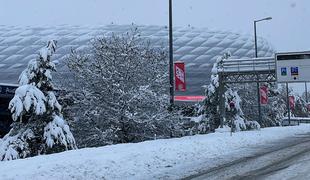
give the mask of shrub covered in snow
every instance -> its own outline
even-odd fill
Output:
[[[61,112],[61,107],[56,98],[52,82],[51,72],[56,71],[55,64],[51,61],[51,57],[56,48],[56,41],[49,41],[47,47],[41,49],[38,58],[30,61],[27,68],[21,74],[19,80],[20,86],[15,90],[15,95],[9,104],[9,108],[12,114],[12,118],[15,122],[12,124],[12,128],[8,134],[4,136],[0,143],[0,160],[9,160],[34,156],[40,154],[57,152],[76,148],[75,140],[66,122],[63,118]]]
[[[104,36],[94,39],[91,43],[90,49],[85,52],[77,51],[73,50],[67,60],[69,68],[74,75],[74,80],[62,85],[68,89],[64,101],[71,105],[66,108],[67,114],[73,117],[71,123],[78,145],[82,147],[89,146],[96,146],[115,143],[134,142],[150,139],[164,137],[169,137],[172,133],[174,125],[171,120],[171,115],[167,112],[168,102],[168,78],[167,73],[168,65],[166,49],[160,48],[154,48],[151,44],[140,37],[138,30],[135,28],[129,32],[124,34],[113,34],[109,36]],[[66,85],[71,83],[71,88]]]

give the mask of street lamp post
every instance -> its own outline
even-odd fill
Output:
[[[255,57],[257,58],[258,57],[257,50],[257,43],[256,28],[256,23],[261,21],[270,20],[272,19],[272,17],[268,17],[266,18],[261,19],[257,20],[254,20],[254,33],[255,47]]]
[[[173,40],[172,21],[172,0],[169,0],[169,74],[170,92],[170,108],[173,108],[174,104],[174,88],[173,65]]]
[[[254,38],[255,54],[255,58],[259,57],[258,56],[257,43],[256,28],[256,23],[261,21],[270,20],[273,18],[271,17],[267,17],[262,19],[256,20],[254,20]],[[260,124],[262,121],[261,105],[260,102],[260,89],[259,78],[257,74],[257,95],[258,103],[259,119]]]

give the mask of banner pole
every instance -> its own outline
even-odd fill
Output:
[[[290,108],[289,99],[289,95],[288,82],[286,82],[286,87],[287,99],[287,103],[288,117],[288,121],[290,126],[291,124],[290,119],[291,121],[290,114]]]

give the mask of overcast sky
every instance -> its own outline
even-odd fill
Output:
[[[253,20],[271,16],[274,18],[270,21],[259,22],[257,29],[258,35],[266,38],[273,44],[277,51],[287,51],[310,50],[309,40],[310,24],[310,0],[174,0],[174,26],[180,26],[207,27],[209,28],[227,30],[249,34],[253,34]],[[117,24],[128,24],[167,25],[168,21],[168,0],[0,0],[0,24],[9,25],[54,25],[61,24],[84,25],[94,25],[99,24],[103,25],[112,23]]]

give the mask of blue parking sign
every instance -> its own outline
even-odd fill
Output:
[[[298,68],[299,67],[291,67],[291,75],[294,76],[298,76],[299,75]]]
[[[286,67],[282,67],[281,70],[281,76],[286,76],[287,74],[287,68]]]

